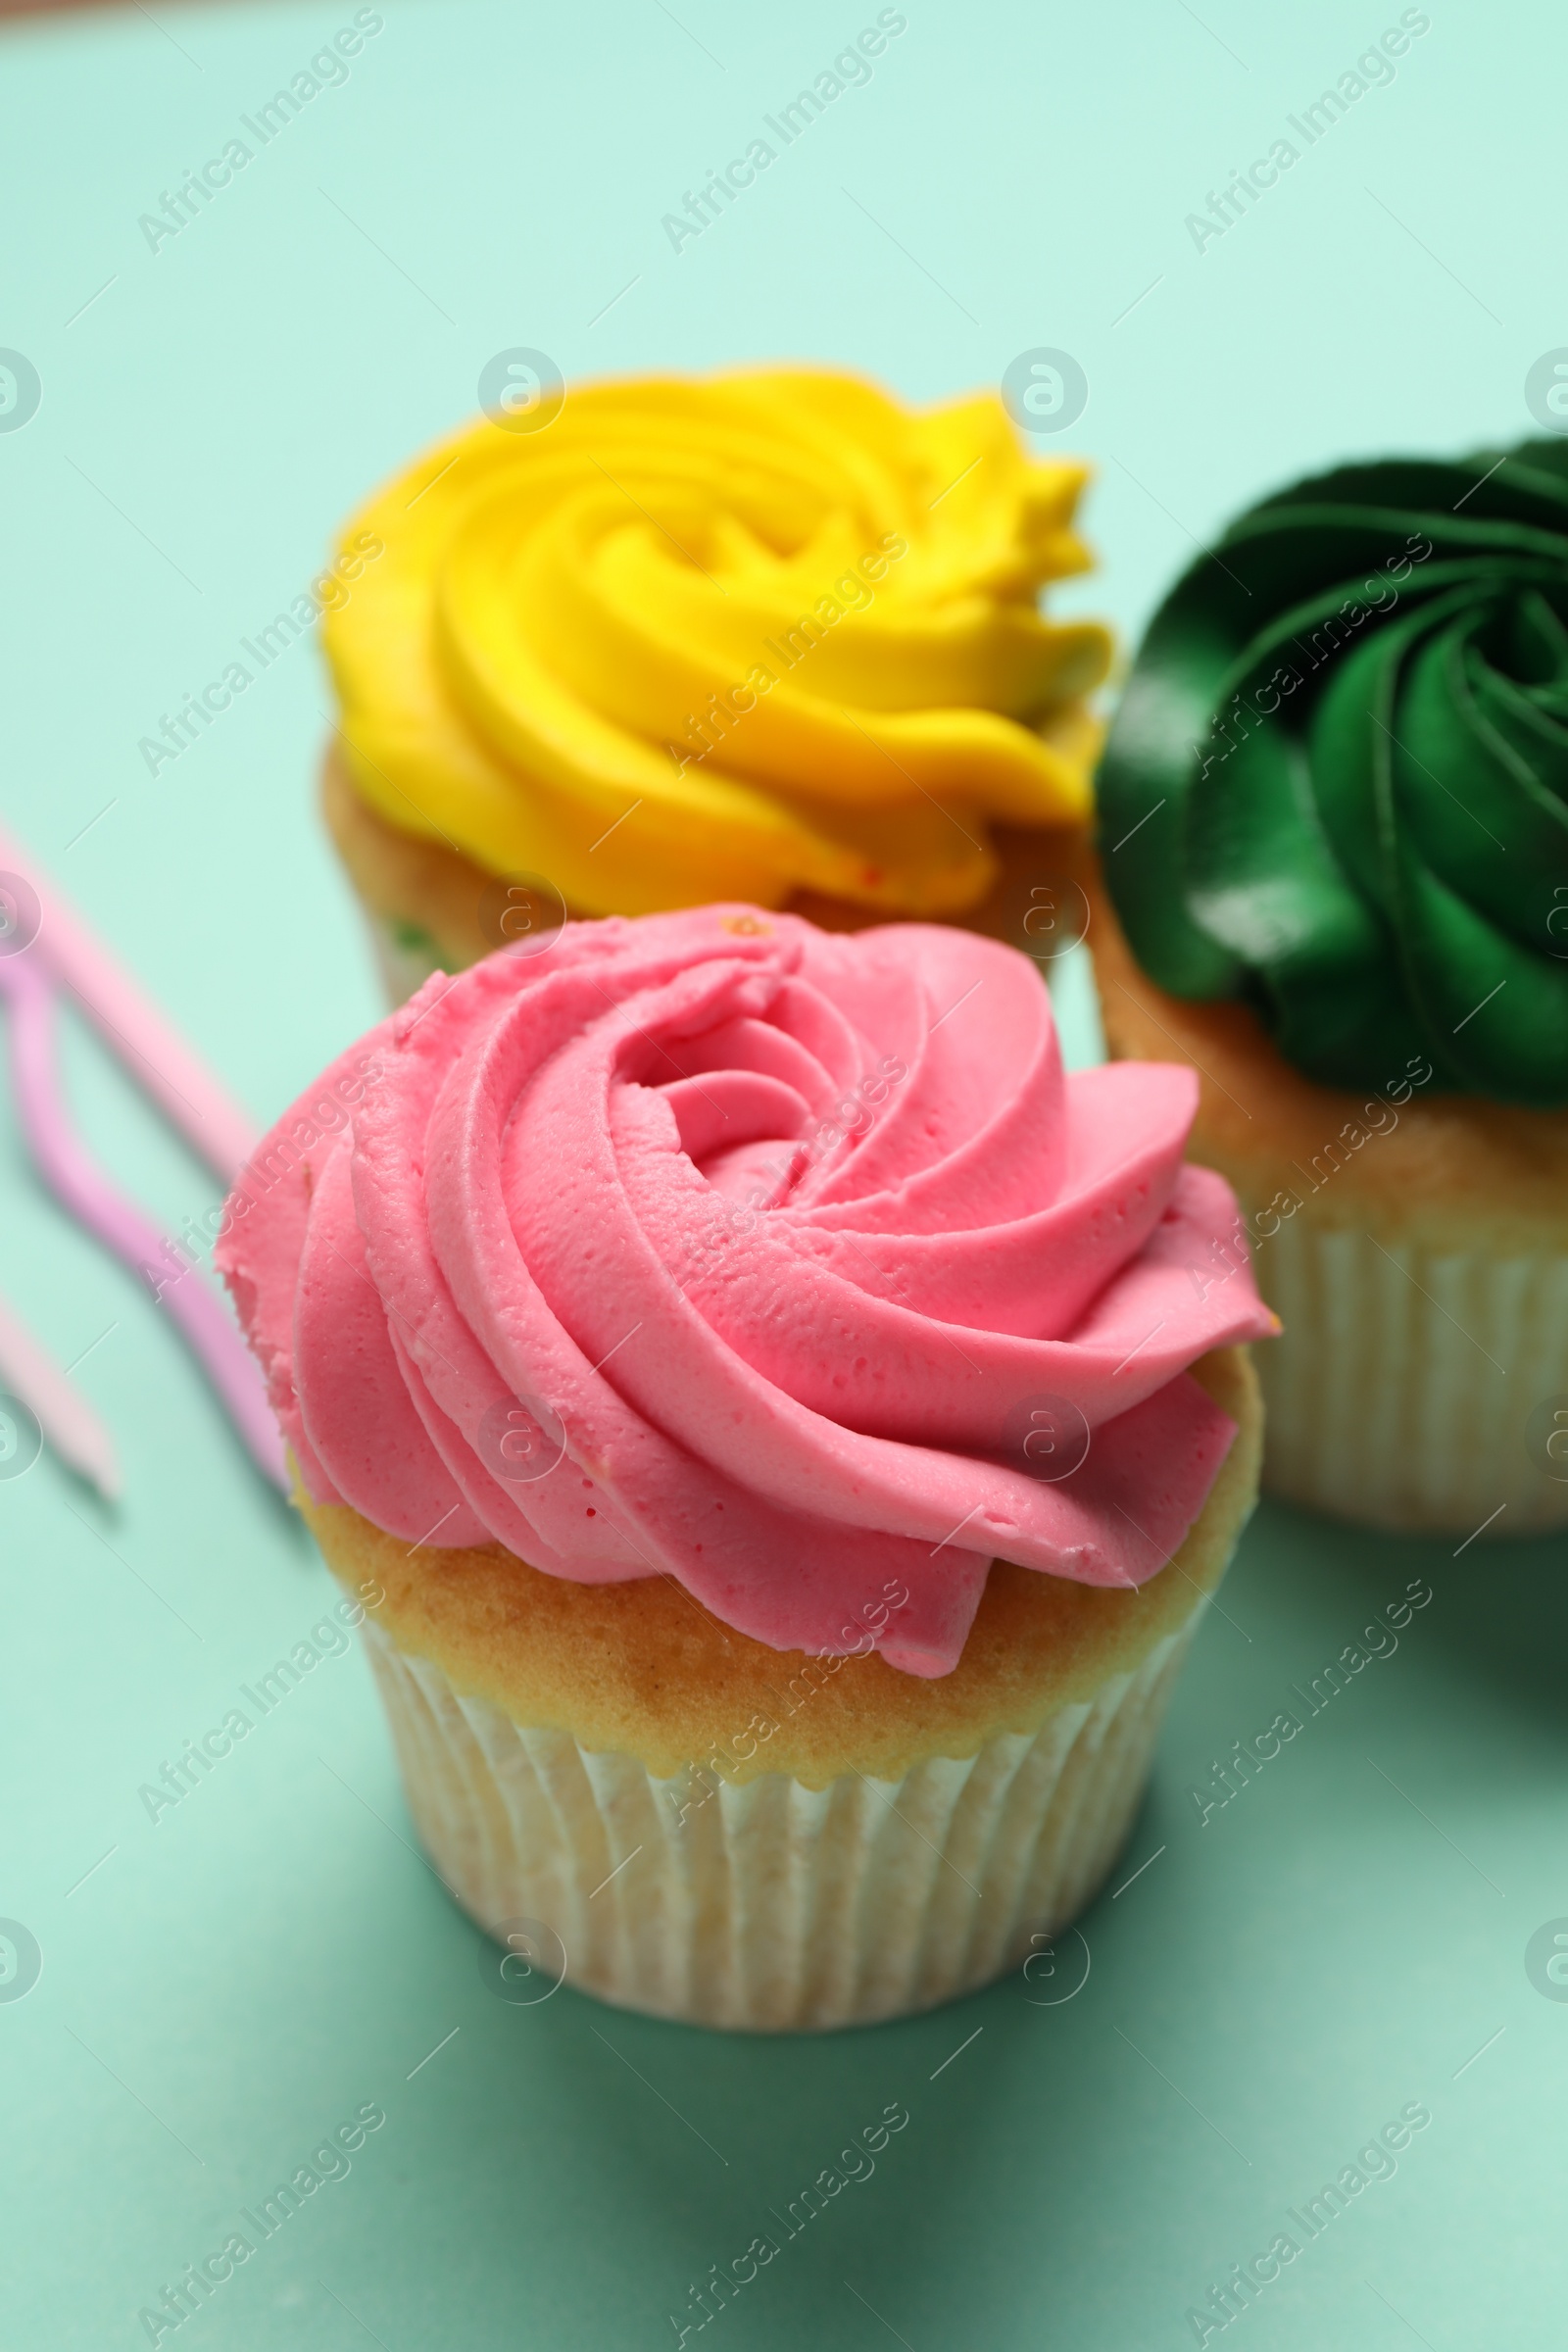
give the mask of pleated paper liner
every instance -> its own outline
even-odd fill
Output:
[[[1147,1782],[1151,1751],[1190,1637],[1205,1603],[1200,1597],[1185,1623],[1089,1702],[1057,1708],[1035,1734],[1000,1736],[966,1759],[927,1758],[894,1782],[848,1773],[819,1790],[773,1772],[737,1786],[717,1781],[695,1805],[690,1774],[661,1780],[628,1755],[588,1753],[567,1733],[520,1726],[484,1700],[459,1693],[439,1666],[406,1654],[368,1619],[364,1630],[395,1740],[411,1811],[427,1853],[450,1889],[488,1933],[517,1918],[543,1924],[564,1949],[565,1982],[619,2006],[712,2027],[775,2032],[868,2024],[951,2001],[1015,1968],[1091,1900],[1121,1851]]]
[[[1488,1523],[1490,1534],[1527,1535],[1568,1525],[1568,1255],[1433,1251],[1417,1244],[1316,1223],[1300,1212],[1254,1251],[1259,1287],[1285,1324],[1286,1340],[1257,1350],[1268,1419],[1264,1486],[1292,1502],[1399,1531],[1472,1535]]]

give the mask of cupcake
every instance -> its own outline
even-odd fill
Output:
[[[1072,526],[1086,469],[1030,460],[995,395],[915,413],[853,375],[800,370],[592,384],[469,425],[398,475],[346,526],[339,568],[354,577],[323,622],[341,719],[322,776],[325,816],[369,921],[394,1002],[435,969],[459,970],[498,946],[546,937],[568,916],[633,915],[736,897],[848,929],[895,916],[941,917],[1002,932],[1034,912],[1036,933],[1055,917],[1028,905],[1034,878],[1056,870],[1053,831],[1083,824],[1101,734],[1084,699],[1106,674],[1110,639],[1099,623],[1043,619],[1038,592],[1091,562]]]
[[[1244,1343],[1267,1330],[1224,1181],[1182,1160],[1198,1087],[1185,1068],[1122,1064],[1063,1075],[1046,987],[1024,956],[962,930],[904,924],[834,936],[792,916],[738,906],[567,925],[545,954],[501,953],[425,988],[329,1070],[271,1131],[232,1195],[220,1258],[296,1462],[299,1500],[332,1571],[359,1597],[416,1828],[438,1874],[477,1922],[609,2001],[713,2026],[783,2029],[860,2023],[940,2003],[1004,1972],[1092,1896],[1127,1835],[1172,1679],[1254,1498],[1260,1412]],[[1220,1251],[1232,1261],[1223,1283],[1194,1278]]]
[[[1281,492],[1245,514],[1176,586],[1153,619],[1132,670],[1100,775],[1100,868],[1092,937],[1108,1047],[1116,1055],[1179,1054],[1202,1075],[1191,1151],[1234,1185],[1256,1255],[1259,1285],[1286,1327],[1259,1364],[1269,1410],[1265,1485],[1296,1502],[1397,1530],[1503,1536],[1568,1524],[1568,445],[1539,440],[1453,463],[1407,459],[1348,466]]]

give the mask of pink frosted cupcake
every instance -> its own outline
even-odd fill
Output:
[[[965,931],[907,925],[833,937],[795,917],[722,906],[567,926],[538,955],[506,952],[422,991],[332,1067],[272,1131],[232,1199],[220,1257],[298,1465],[302,1504],[336,1574],[386,1595],[366,1623],[416,1824],[446,1884],[485,1927],[612,2001],[710,2024],[774,2028],[843,2024],[923,2007],[989,1980],[1091,1896],[1125,1838],[1173,1673],[1254,1498],[1260,1417],[1243,1343],[1267,1332],[1224,1181],[1181,1158],[1198,1090],[1188,1070],[1134,1063],[1064,1076],[1046,991],[1027,958]]]

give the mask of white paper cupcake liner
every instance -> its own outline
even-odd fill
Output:
[[[1253,1250],[1258,1285],[1285,1324],[1283,1338],[1255,1351],[1266,1406],[1264,1490],[1309,1507],[1400,1531],[1473,1535],[1488,1522],[1488,1539],[1568,1526],[1568,1256],[1435,1252],[1415,1244],[1314,1223],[1300,1212]],[[1558,1442],[1548,1454],[1552,1403],[1563,1407]]]
[[[566,1733],[518,1725],[486,1701],[458,1693],[440,1667],[405,1652],[368,1620],[364,1626],[417,1831],[442,1880],[487,1933],[518,1919],[539,1923],[564,1956],[564,1981],[616,2005],[708,2026],[760,2031],[816,2030],[873,2022],[933,2007],[987,1984],[1027,1958],[1034,1938],[1065,1927],[1098,1889],[1124,1843],[1146,1783],[1152,1749],[1183,1654],[1203,1607],[1203,1602],[1132,1672],[1107,1681],[1092,1702],[1059,1707],[1036,1733],[995,1737],[970,1758],[930,1757],[891,1783],[851,1772],[818,1791],[776,1772],[740,1785],[655,1777],[629,1755],[588,1753]]]

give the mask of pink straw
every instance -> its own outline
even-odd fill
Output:
[[[0,956],[0,992],[10,1004],[15,1093],[23,1134],[43,1177],[66,1207],[121,1261],[147,1279],[202,1364],[260,1469],[285,1493],[288,1489],[280,1439],[255,1363],[215,1294],[143,1213],[115,1190],[76,1142],[64,1105],[56,1060],[54,1005],[46,974],[24,950]],[[214,1111],[222,1108],[229,1120],[224,1149],[243,1150],[244,1122],[209,1078],[190,1091],[194,1060],[181,1046],[176,1061],[185,1084],[177,1115],[163,1085],[159,1097],[194,1142],[199,1140],[188,1119],[200,1119],[208,1134],[199,1146],[217,1165]],[[132,1005],[132,1021],[144,1041],[157,1043],[168,1086],[170,1032],[143,1000]],[[99,960],[89,970],[96,987],[114,967]],[[124,1036],[123,1023],[106,1023],[118,1042]]]

